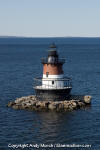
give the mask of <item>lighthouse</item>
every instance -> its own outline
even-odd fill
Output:
[[[72,78],[66,77],[64,76],[63,65],[65,63],[65,59],[63,58],[59,58],[58,51],[57,53],[57,48],[55,44],[52,44],[49,49],[48,52],[48,56],[44,58],[41,59],[41,63],[43,64],[43,73],[42,78],[35,78],[36,84],[34,88],[35,89],[36,97],[41,100],[53,100],[51,101],[58,100],[63,100],[67,99],[70,93],[72,88],[71,79]]]

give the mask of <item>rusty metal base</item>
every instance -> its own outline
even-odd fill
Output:
[[[58,101],[67,100],[70,94],[72,88],[69,88],[65,89],[48,89],[50,90],[44,89],[35,89],[35,91],[37,99],[42,100]]]

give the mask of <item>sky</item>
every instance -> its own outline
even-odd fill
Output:
[[[78,37],[100,37],[100,0],[0,0],[0,36],[15,36],[36,37],[65,37],[69,36]]]

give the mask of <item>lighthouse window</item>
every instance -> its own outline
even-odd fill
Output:
[[[46,77],[48,77],[49,73],[50,72],[46,72]]]
[[[54,84],[54,81],[52,81],[52,84]]]

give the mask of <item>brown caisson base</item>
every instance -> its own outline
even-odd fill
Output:
[[[37,99],[42,100],[48,100],[46,101],[50,100],[53,101],[58,101],[67,100],[71,91],[71,88],[67,88],[65,89],[35,89],[35,91]]]

